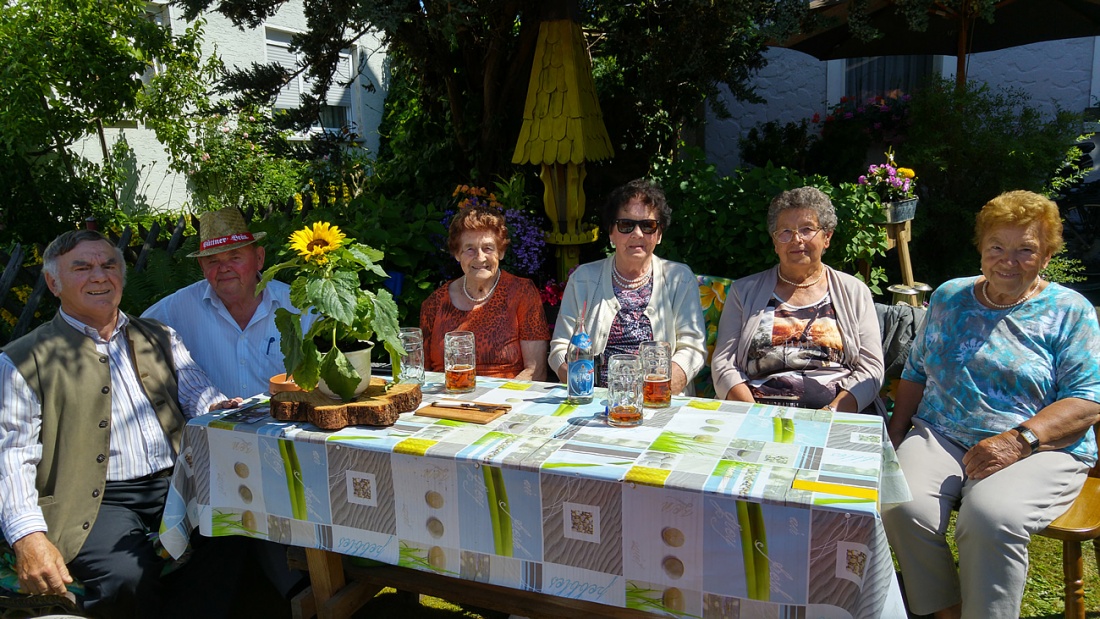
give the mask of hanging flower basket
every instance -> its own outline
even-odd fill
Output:
[[[885,217],[885,223],[900,223],[911,220],[915,217],[916,208],[918,203],[918,198],[911,198],[906,200],[883,202],[883,210]]]

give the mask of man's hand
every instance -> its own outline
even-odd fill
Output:
[[[231,399],[225,400],[211,404],[208,410],[210,412],[217,410],[236,408],[243,403],[243,399],[240,397],[236,397]]]
[[[12,546],[16,556],[16,570],[19,582],[23,590],[31,594],[52,594],[63,595],[66,591],[66,585],[74,582],[57,548],[48,540],[43,532],[35,532],[17,540]]]
[[[962,460],[967,477],[977,479],[983,479],[1016,462],[1026,456],[1025,449],[1012,433],[1006,432],[982,440],[967,451]]]

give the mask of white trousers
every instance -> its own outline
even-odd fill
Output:
[[[961,602],[963,618],[1018,619],[1028,567],[1028,545],[1031,535],[1040,531],[1068,508],[1082,487],[1090,467],[1065,452],[1043,451],[1015,463],[982,480],[967,479],[962,461],[965,449],[941,436],[920,419],[914,419],[914,426],[896,452],[914,498],[910,502],[884,505],[882,516],[888,539],[900,566],[911,613],[927,615]],[[951,511],[958,507],[955,537],[959,558],[957,570],[945,537]]]

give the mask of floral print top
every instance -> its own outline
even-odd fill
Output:
[[[599,359],[597,379],[597,385],[603,387],[607,386],[607,362],[612,354],[638,354],[641,342],[653,340],[653,331],[649,317],[643,314],[652,297],[653,281],[651,277],[646,284],[635,289],[622,288],[613,283],[613,289],[621,307],[612,322],[605,348]]]
[[[1003,310],[985,308],[973,293],[977,277],[954,279],[940,286],[932,295],[924,328],[914,343],[901,378],[925,385],[916,415],[948,438],[968,449],[981,440],[1011,429],[1054,402],[1069,397],[1100,402],[1100,364],[1096,353],[1100,350],[1100,329],[1094,307],[1080,294],[1053,282],[1026,303]],[[1089,465],[1096,461],[1095,433],[1088,431],[1081,439],[1064,449]]]

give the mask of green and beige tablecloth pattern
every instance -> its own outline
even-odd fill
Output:
[[[879,417],[678,397],[667,410],[647,410],[644,425],[628,429],[606,427],[600,391],[592,405],[566,406],[564,386],[479,378],[477,390],[462,399],[512,404],[512,412],[483,426],[406,414],[391,428],[349,427],[333,433],[270,419],[265,408],[208,415],[188,424],[162,525],[161,541],[174,556],[183,552],[193,527],[206,536],[244,535],[446,574],[459,578],[684,617],[883,617],[898,611],[893,567],[878,513],[880,502],[905,500],[908,493]],[[424,403],[440,399],[440,374],[428,374]]]

